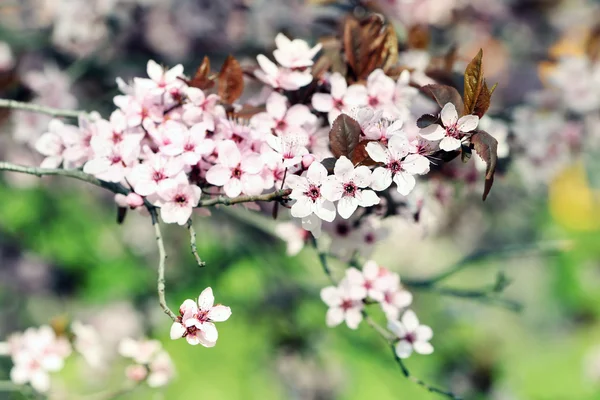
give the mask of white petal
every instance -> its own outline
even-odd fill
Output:
[[[393,179],[397,186],[397,191],[401,194],[405,196],[411,192],[415,186],[416,182],[414,176],[408,173],[404,172],[400,172],[395,174]]]
[[[415,332],[417,340],[418,341],[426,342],[430,341],[433,336],[433,332],[431,328],[428,326],[424,325],[420,325],[416,330]]]
[[[459,139],[448,137],[444,137],[441,141],[439,145],[440,149],[441,149],[448,152],[450,151],[457,150],[461,147],[461,142]]]
[[[341,99],[347,90],[347,85],[346,80],[340,73],[336,72],[336,73],[332,74],[330,78],[331,90],[331,96],[336,99]]]
[[[352,309],[347,310],[345,314],[345,318],[347,326],[352,329],[357,329],[359,325],[363,318],[361,310],[357,308],[350,308]]]
[[[321,193],[324,198],[332,202],[337,201],[342,198],[343,192],[343,187],[342,183],[333,176],[329,176],[325,183],[321,187]]]
[[[326,325],[329,327],[333,327],[339,325],[344,319],[344,313],[342,309],[338,307],[331,307],[333,308],[329,308],[326,314]]]
[[[347,157],[343,156],[341,156],[336,162],[334,168],[334,175],[340,178],[344,178],[350,174],[354,173],[354,167],[352,163]]]
[[[358,206],[358,201],[355,197],[345,196],[339,200],[338,205],[338,213],[342,218],[347,219],[351,217],[356,210]]]
[[[331,222],[335,219],[336,214],[336,210],[334,205],[330,200],[325,200],[316,206],[315,210],[315,214],[324,221]]]
[[[434,350],[433,346],[430,343],[417,341],[413,345],[415,352],[425,355],[432,354]]]
[[[374,190],[378,191],[382,191],[386,189],[391,185],[392,181],[392,174],[390,170],[386,168],[380,167],[374,170],[372,176],[372,181],[371,186]]]
[[[430,141],[434,141],[439,140],[444,138],[446,134],[446,129],[441,126],[437,124],[433,124],[424,128],[419,131],[419,135],[425,139]]]
[[[199,329],[202,331],[202,335],[204,339],[205,339],[209,342],[216,342],[218,338],[218,332],[216,327],[213,323],[209,322],[202,324],[202,327]]]
[[[404,157],[409,153],[410,145],[408,138],[404,135],[393,135],[389,140],[388,144],[388,148],[392,158],[398,160]]]
[[[419,327],[419,321],[414,311],[410,310],[406,310],[403,315],[402,318],[402,322],[404,326],[408,332],[415,332],[418,327]]]
[[[241,182],[240,179],[233,178],[224,184],[223,189],[226,195],[231,198],[239,196],[241,194],[243,187]]]
[[[399,358],[404,359],[409,357],[412,353],[413,348],[412,346],[408,341],[404,340],[400,340],[396,345],[395,348],[396,354]]]
[[[331,111],[334,107],[334,102],[332,96],[328,94],[324,93],[315,93],[312,98],[311,102],[314,109],[321,112],[327,112]]]
[[[380,199],[374,191],[370,190],[362,190],[360,194],[359,201],[359,205],[362,207],[370,207],[376,205],[380,203]]]
[[[370,158],[377,162],[386,163],[390,162],[389,154],[386,148],[380,144],[376,142],[369,142],[366,147],[366,150]]]
[[[354,177],[353,181],[359,188],[363,188],[369,186],[371,182],[371,171],[368,167],[364,166],[358,166],[354,171]]]
[[[207,287],[207,288],[203,290],[198,299],[198,304],[199,310],[204,311],[208,311],[213,307],[214,301],[214,297],[213,292],[211,287]]]
[[[387,326],[390,331],[398,338],[402,338],[406,336],[407,332],[405,328],[401,322],[396,320],[388,320],[388,324]]]
[[[462,117],[458,120],[457,125],[458,129],[463,132],[470,132],[476,129],[479,122],[479,117],[475,115],[467,115]]]
[[[321,163],[317,162],[313,162],[308,169],[307,176],[308,180],[315,184],[319,184],[324,181],[328,174],[326,169]]]
[[[309,216],[312,212],[313,201],[308,198],[304,196],[299,198],[296,202],[291,208],[291,216],[298,218],[304,218]]]
[[[330,286],[322,289],[320,293],[320,296],[323,302],[330,307],[340,306],[342,300],[340,296],[340,292],[338,288],[334,286]]]
[[[186,331],[186,329],[181,323],[175,322],[174,322],[171,327],[170,332],[170,337],[173,341],[177,339],[182,338]]]
[[[218,186],[222,186],[226,184],[230,179],[232,174],[230,168],[220,164],[212,166],[207,172],[206,175],[206,179],[208,183]]]
[[[211,321],[218,322],[222,322],[228,320],[232,313],[230,307],[229,307],[222,305],[216,305],[209,311],[207,316]]]
[[[457,123],[458,116],[456,108],[452,103],[447,103],[443,108],[441,112],[441,118],[443,123],[445,127],[449,127],[452,126]]]
[[[409,154],[402,162],[402,169],[406,171],[411,174],[426,174],[428,171],[429,173],[430,165],[429,159],[421,155],[417,154]]]

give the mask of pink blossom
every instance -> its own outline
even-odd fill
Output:
[[[206,175],[207,182],[216,186],[223,186],[226,196],[233,197],[239,196],[242,192],[248,195],[256,195],[262,193],[264,182],[260,175],[263,165],[260,156],[254,153],[249,153],[243,157],[236,144],[229,139],[218,144],[217,148],[218,152],[218,163],[209,169]]]
[[[197,303],[189,299],[185,301],[180,307],[178,321],[174,322],[171,328],[170,337],[174,340],[185,336],[188,343],[192,345],[201,344],[206,347],[214,347],[218,338],[218,333],[214,322],[224,322],[231,316],[231,308],[220,304],[214,305],[214,296],[211,288],[207,287],[199,296]]]
[[[368,154],[374,161],[385,164],[375,169],[372,175],[372,182],[371,187],[378,191],[387,189],[391,185],[392,180],[396,183],[398,192],[403,195],[408,195],[414,187],[416,182],[413,175],[418,174],[426,174],[429,170],[429,160],[424,156],[417,154],[409,154],[410,145],[407,139],[404,135],[394,135],[389,140],[387,149],[380,144],[375,142],[370,142],[366,148]]]
[[[0,42],[0,71],[6,71],[14,67],[14,57],[10,47],[6,42]]]
[[[56,168],[65,162],[65,168],[69,168],[70,164],[65,159],[65,154],[70,143],[74,143],[79,135],[79,130],[75,127],[70,125],[66,125],[61,121],[57,119],[52,119],[49,124],[48,131],[40,136],[35,145],[36,150],[46,157],[41,164],[41,168]]]
[[[266,112],[259,113],[253,116],[251,120],[251,126],[263,132],[280,134],[287,133],[296,133],[302,130],[304,125],[314,125],[317,119],[315,115],[311,113],[308,107],[299,103],[289,107],[286,97],[276,92],[272,92],[269,96],[266,103]]]
[[[162,220],[166,223],[176,223],[180,225],[185,225],[188,220],[191,216],[194,208],[199,202],[201,195],[201,190],[198,186],[188,184],[187,182],[183,183],[173,181],[166,186],[162,191],[157,192],[158,198],[153,202],[162,209],[160,212]]]
[[[149,374],[147,378],[147,383],[149,387],[153,388],[165,386],[171,381],[175,374],[173,363],[168,353],[163,350],[158,353],[151,362],[148,367],[149,371]]]
[[[126,378],[134,382],[143,382],[147,378],[148,374],[148,370],[146,366],[138,364],[133,364],[126,367],[125,372]]]
[[[215,116],[219,115],[224,117],[224,111],[221,106],[218,106],[219,96],[215,94],[206,95],[202,90],[194,87],[188,87],[184,90],[188,100],[188,102],[183,105],[183,119],[189,126],[199,122],[206,122],[208,125],[208,130],[215,130]]]
[[[124,338],[119,342],[118,349],[120,355],[124,357],[130,358],[137,363],[142,365],[150,363],[153,358],[158,354],[162,347],[161,343],[157,340],[153,340],[145,339],[137,340],[130,338]]]
[[[310,236],[309,232],[305,230],[296,224],[292,222],[284,222],[278,224],[275,228],[275,234],[280,238],[286,242],[287,246],[286,252],[288,256],[293,256],[299,253],[303,248],[306,242]]]
[[[461,146],[461,142],[464,137],[469,136],[469,133],[476,129],[479,121],[479,117],[475,115],[465,115],[459,119],[456,107],[451,103],[447,103],[443,108],[441,112],[441,118],[443,125],[433,124],[420,130],[420,135],[427,140],[442,140],[439,144],[440,148],[445,151],[449,151],[458,150]]]
[[[181,159],[168,157],[160,154],[150,154],[144,162],[133,167],[129,175],[129,181],[133,186],[136,193],[143,196],[148,196],[159,192],[163,192],[168,189],[169,185],[172,185],[174,180],[186,182],[186,179],[183,173],[183,163]]]
[[[281,33],[276,36],[275,41],[277,48],[273,53],[273,54],[277,62],[284,67],[289,68],[301,68],[313,66],[313,57],[319,52],[322,47],[320,43],[312,48],[309,47],[308,43],[300,39],[291,40]]]
[[[194,165],[198,163],[203,155],[208,155],[213,152],[215,145],[213,140],[206,138],[206,133],[209,128],[208,123],[200,122],[187,129],[167,129],[166,133],[169,137],[169,144],[161,148],[161,152],[169,156],[179,156],[185,165]],[[173,128],[174,124],[169,126]],[[181,124],[176,124],[181,126]]]
[[[400,283],[400,278],[398,274],[382,269],[380,272],[380,276],[383,288],[383,298],[380,302],[381,307],[386,316],[390,320],[396,320],[399,318],[401,310],[407,308],[412,302],[413,298],[412,294],[402,287]]]
[[[321,163],[314,162],[310,166],[305,176],[291,175],[287,177],[287,184],[292,190],[290,198],[296,200],[295,204],[291,207],[291,215],[297,218],[306,218],[313,214],[320,219],[331,222],[335,217],[336,213],[334,205],[331,201],[326,199],[322,192],[322,185],[327,181],[327,171]]]
[[[318,111],[328,113],[328,119],[330,124],[342,113],[348,114],[352,108],[362,106],[367,103],[367,90],[364,85],[354,84],[348,87],[345,78],[340,74],[336,72],[329,79],[331,87],[331,94],[323,93],[315,93],[312,98],[312,106]]]
[[[401,321],[393,320],[388,320],[388,328],[399,340],[395,347],[396,355],[402,359],[407,358],[412,354],[413,350],[418,353],[426,355],[430,354],[434,351],[433,347],[429,342],[433,335],[431,328],[425,325],[420,325],[416,315],[412,310],[406,310],[403,315]]]
[[[313,78],[309,70],[302,71],[292,70],[284,68],[279,68],[276,64],[269,60],[266,56],[259,54],[257,60],[261,69],[255,71],[254,73],[256,77],[265,83],[276,89],[278,88],[293,91],[305,86],[312,82]]]
[[[322,289],[320,294],[321,298],[329,308],[326,315],[326,322],[327,326],[332,327],[336,326],[345,321],[347,326],[351,329],[357,329],[362,319],[362,311],[364,307],[363,299],[366,297],[366,291],[363,287],[351,285],[344,281],[342,281],[339,286],[330,286]]]
[[[174,88],[182,88],[185,84],[180,78],[183,74],[184,67],[180,64],[179,64],[172,68],[167,70],[162,67],[153,60],[149,60],[147,64],[147,73],[150,79],[142,78],[135,78],[134,81],[135,85],[139,85],[143,87],[153,95],[157,96],[161,96],[167,93]]]
[[[358,206],[365,207],[369,207],[378,204],[380,200],[373,190],[367,189],[371,182],[371,172],[368,167],[364,166],[355,167],[349,159],[342,155],[336,162],[334,168],[334,175],[328,177],[322,188],[325,198],[331,201],[338,201],[338,212],[341,217],[347,219],[355,212]]]
[[[391,118],[395,116],[394,113],[387,111],[390,107],[393,107],[393,99],[395,92],[395,88],[396,88],[394,80],[388,76],[380,69],[376,69],[367,77],[367,105],[376,110],[386,110],[386,116]]]
[[[301,134],[290,133],[286,134],[280,134],[280,136],[276,136],[269,134],[266,139],[267,142],[272,149],[280,156],[283,161],[283,166],[287,168],[294,166],[302,162],[304,156],[308,154],[306,146],[308,139],[307,135]]]
[[[96,141],[92,140],[92,147],[94,154],[90,160],[84,166],[84,172],[95,176],[100,179],[111,182],[120,182],[130,172],[131,168],[137,161],[140,149],[139,142],[136,138],[129,138],[114,145],[105,141],[100,140]]]
[[[74,335],[74,339],[73,344],[76,351],[80,353],[88,364],[93,368],[97,369],[105,366],[107,355],[99,333],[93,326],[84,324],[79,321],[73,321],[71,328]]]

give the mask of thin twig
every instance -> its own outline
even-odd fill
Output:
[[[320,262],[323,269],[323,270],[333,285],[337,284],[332,274],[328,264],[327,258],[327,254],[323,251],[319,250],[317,241],[315,237],[311,234],[310,236],[313,247],[317,253]]]
[[[191,217],[188,221],[187,225],[190,236],[190,245],[192,254],[196,260],[197,263],[199,267],[205,267],[206,263],[202,260],[198,253],[196,241],[196,233],[193,224],[192,218]]]
[[[157,212],[154,208],[149,210],[152,218],[152,223],[154,227],[159,254],[158,278],[157,283],[157,287],[159,303],[164,312],[175,322],[177,319],[176,315],[171,311],[167,305],[165,295],[165,265],[167,256],[165,249],[159,222],[158,221]]]
[[[222,196],[206,200],[202,200],[198,203],[197,207],[204,207],[213,206],[219,204],[225,205],[227,206],[240,203],[253,202],[265,202],[278,200],[283,199],[291,193],[291,189],[284,189],[265,194],[253,196],[239,196],[234,198],[230,198]]]
[[[415,383],[421,386],[431,393],[436,393],[447,397],[454,400],[462,400],[462,398],[449,391],[432,386],[420,379],[412,375],[404,364],[401,358],[396,355],[395,347],[392,343],[391,348],[395,361],[396,361],[405,377]]]
[[[34,112],[40,113],[48,115],[55,117],[62,117],[77,118],[80,116],[86,115],[87,113],[83,111],[73,110],[59,109],[40,105],[31,103],[21,102],[15,100],[5,99],[0,99],[0,108],[6,108],[15,109]]]

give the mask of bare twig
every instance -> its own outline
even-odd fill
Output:
[[[230,198],[222,196],[206,200],[200,201],[196,207],[204,207],[213,206],[219,204],[225,205],[227,206],[240,203],[253,202],[265,202],[279,200],[283,199],[291,193],[291,189],[284,189],[265,194],[253,196],[239,196],[234,198]]]
[[[167,256],[165,249],[156,209],[149,209],[152,219],[152,223],[154,227],[159,253],[158,279],[157,284],[157,288],[159,300],[159,303],[164,312],[175,322],[177,319],[176,315],[171,311],[167,305],[165,295],[165,265]]]
[[[196,241],[196,233],[193,224],[192,218],[190,218],[187,223],[188,229],[190,236],[190,245],[192,254],[196,260],[197,263],[199,267],[205,267],[206,263],[202,260],[198,253]]]
[[[55,117],[62,117],[77,118],[80,116],[86,115],[87,113],[83,111],[73,110],[59,109],[40,105],[31,103],[21,102],[13,100],[7,99],[0,99],[0,108],[7,108],[28,111],[40,113],[48,115]]]

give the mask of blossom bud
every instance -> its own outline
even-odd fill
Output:
[[[308,168],[312,163],[315,159],[314,155],[310,154],[309,154],[302,156],[302,166],[304,169],[308,169]]]

